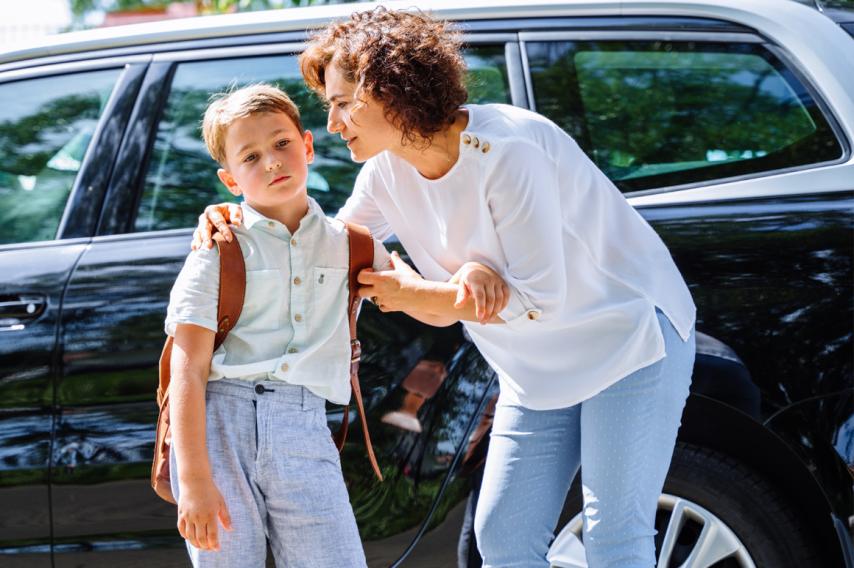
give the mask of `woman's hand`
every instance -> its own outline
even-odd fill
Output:
[[[371,269],[362,270],[359,274],[357,279],[361,286],[357,294],[363,298],[367,298],[378,306],[382,312],[404,311],[413,307],[413,296],[423,281],[422,277],[393,251],[391,255],[391,260],[393,269],[379,272],[375,272]]]
[[[203,246],[209,249],[213,247],[212,233],[219,231],[228,242],[232,241],[233,235],[227,224],[242,225],[242,210],[239,204],[233,203],[221,203],[206,207],[204,212],[200,215],[198,225],[193,234],[192,250],[197,250]]]
[[[467,262],[453,275],[449,282],[460,285],[455,304],[456,309],[460,309],[470,297],[474,298],[477,318],[480,323],[484,324],[498,315],[506,306],[510,298],[509,288],[499,274],[486,265],[476,262]]]
[[[188,540],[196,549],[218,551],[220,547],[217,520],[221,523],[224,529],[232,531],[231,519],[223,497],[211,479],[182,483],[180,488],[178,506],[178,529],[181,536]]]

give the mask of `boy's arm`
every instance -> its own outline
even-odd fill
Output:
[[[198,549],[219,550],[217,518],[227,530],[231,530],[231,521],[223,498],[214,484],[206,443],[206,420],[205,393],[214,343],[215,333],[211,330],[195,325],[178,323],[175,329],[171,360],[172,379],[170,385],[170,419],[173,439],[172,450],[176,452],[177,471],[172,473],[177,476],[179,486],[178,519],[178,531]]]
[[[205,414],[205,392],[213,349],[215,333],[208,329],[192,324],[176,324],[171,360],[172,379],[170,386],[170,418],[178,466],[177,476],[180,483],[211,479],[211,471],[206,447]]]

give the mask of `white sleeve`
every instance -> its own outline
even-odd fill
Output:
[[[362,225],[369,229],[373,237],[379,241],[383,241],[394,233],[379,208],[373,196],[373,186],[379,178],[373,171],[374,167],[373,161],[368,161],[359,172],[351,195],[336,215],[337,219]]]
[[[486,181],[486,196],[506,263],[501,272],[511,292],[511,297],[507,306],[499,315],[507,324],[526,325],[551,320],[563,306],[566,290],[566,285],[561,208],[556,164],[539,148],[528,141],[510,141],[493,157],[492,168]]]
[[[378,239],[374,238],[373,241],[374,246],[373,267],[374,271],[378,271],[391,270],[392,268],[391,256],[382,242]]]
[[[168,335],[174,335],[177,324],[194,324],[216,332],[218,324],[217,320],[220,268],[218,246],[211,249],[203,248],[190,253],[171,290],[165,325],[165,330]]]

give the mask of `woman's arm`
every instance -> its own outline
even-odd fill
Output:
[[[530,142],[518,140],[499,145],[490,154],[491,165],[485,180],[487,203],[505,262],[502,273],[510,290],[510,300],[506,309],[501,312],[502,318],[512,327],[538,327],[559,315],[566,300],[567,291],[566,252],[564,246],[564,231],[572,228],[566,226],[560,190],[562,186],[557,175],[557,163],[539,147]],[[591,219],[592,223],[608,225],[608,219]]]
[[[219,231],[228,242],[232,242],[233,234],[228,225],[232,224],[239,227],[242,223],[242,210],[239,204],[226,202],[207,206],[204,211],[199,217],[199,222],[194,232],[191,246],[192,250],[197,250],[203,247],[209,249],[213,247],[212,233]]]
[[[219,550],[217,517],[226,530],[231,530],[231,520],[224,500],[214,483],[206,443],[205,394],[215,336],[213,331],[191,324],[178,324],[175,331],[171,361],[172,379],[169,387],[170,399],[170,419],[173,439],[172,450],[176,452],[177,471],[172,473],[177,476],[180,490],[178,504],[178,527],[180,534],[198,548],[208,550]]]
[[[446,326],[461,320],[470,321],[479,321],[483,324],[490,323],[503,323],[502,319],[495,315],[485,316],[499,312],[505,302],[502,295],[498,302],[493,302],[490,312],[481,307],[479,315],[475,298],[483,298],[487,293],[476,285],[474,295],[462,293],[460,287],[464,285],[453,281],[461,279],[460,272],[449,282],[438,282],[425,280],[394,253],[392,259],[394,270],[378,272],[366,270],[359,273],[358,280],[362,286],[359,291],[360,297],[372,299],[383,312],[402,311],[419,320],[434,326]],[[477,265],[484,272],[490,272],[493,278],[482,278],[480,282],[487,282],[491,287],[497,280],[499,289],[503,283],[496,274],[483,265]],[[468,266],[474,272],[479,272],[472,266]]]

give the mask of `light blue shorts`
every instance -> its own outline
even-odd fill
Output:
[[[206,397],[206,428],[208,453],[216,486],[222,494],[232,519],[233,531],[219,530],[221,551],[202,551],[186,543],[194,567],[264,568],[268,538],[278,568],[365,567],[366,561],[341,470],[339,456],[326,423],[325,401],[305,388],[273,380],[256,382],[224,379],[208,383]],[[179,497],[175,451],[171,455],[173,496]]]

